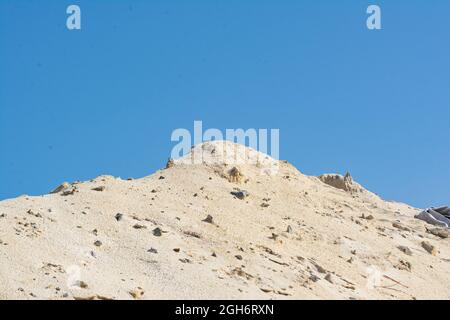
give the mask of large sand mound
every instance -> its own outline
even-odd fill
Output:
[[[250,149],[227,142],[212,142],[194,147],[190,155],[168,163],[167,168],[142,179],[130,180],[104,176],[86,182],[65,184],[50,194],[37,197],[25,196],[0,202],[0,298],[5,299],[180,299],[210,298],[237,299],[304,299],[450,298],[450,241],[428,232],[429,225],[413,217],[419,211],[407,205],[384,201],[349,178],[335,175],[312,177],[304,175],[287,162],[276,160]],[[191,161],[199,152],[203,154],[202,161]]]

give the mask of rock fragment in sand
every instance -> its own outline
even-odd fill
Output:
[[[63,196],[67,196],[75,194],[77,192],[77,188],[75,187],[71,188],[73,189],[68,189],[64,190],[61,194]]]
[[[316,282],[320,280],[321,279],[317,276],[313,274],[311,274],[309,278],[311,281]]]
[[[324,279],[330,283],[332,284],[334,283],[332,277],[331,273],[328,273],[325,277]]]
[[[115,216],[115,218],[117,221],[121,221],[123,217],[123,214],[119,213],[118,212]]]
[[[411,256],[412,254],[412,252],[409,247],[405,246],[398,246],[398,249],[404,253],[405,254]]]
[[[102,246],[102,242],[100,240],[96,240],[94,243],[94,245],[98,247]]]
[[[274,233],[272,233],[272,235],[268,238],[272,240],[278,240],[276,239],[280,236]]]
[[[169,158],[166,164],[165,168],[168,169],[173,167],[174,165],[175,164],[173,159]]]
[[[185,263],[191,263],[191,260],[187,258],[182,258],[184,259],[179,259],[180,262]]]
[[[105,190],[105,186],[101,186],[93,188],[92,189],[92,190],[97,191],[99,191],[100,192]]]
[[[150,248],[150,249],[146,251],[150,253],[157,254],[158,253],[157,249],[153,248]]]
[[[184,233],[185,235],[200,239],[201,239],[201,235],[199,233],[192,231],[185,231]]]
[[[249,196],[249,193],[245,190],[239,190],[237,191],[232,191],[231,194],[237,198],[241,200],[243,200]]]
[[[427,229],[427,232],[432,234],[443,239],[449,238],[450,236],[450,230],[448,229],[438,228],[435,228],[431,229]]]
[[[51,194],[55,194],[65,190],[69,188],[70,186],[71,185],[67,182],[64,182],[64,183],[60,185],[49,193]]]
[[[291,226],[289,224],[286,231],[288,233],[292,233],[293,231]]]
[[[158,227],[152,230],[153,235],[158,237],[162,236],[162,230]]]
[[[237,267],[232,270],[231,269],[231,274],[241,276],[239,277],[247,278],[245,279],[249,280],[255,277],[254,276],[246,272],[240,267]]]
[[[201,221],[212,224],[214,223],[213,218],[211,215],[207,215],[207,217]]]
[[[81,280],[77,280],[74,284],[75,287],[78,287],[82,289],[86,289],[88,288],[88,284],[85,282]]]
[[[242,172],[236,167],[231,168],[228,173],[229,177],[228,178],[230,182],[238,183],[242,183],[244,180],[244,176]]]
[[[266,208],[270,206],[270,204],[265,202],[264,201],[261,205],[262,208]]]
[[[363,213],[360,218],[363,219],[368,220],[372,220],[375,218],[371,215],[365,216]]]
[[[323,274],[327,273],[327,270],[315,262],[313,261],[311,261],[311,262],[317,270],[318,272]]]
[[[177,253],[181,252],[180,251],[180,248],[174,248],[173,251]]]
[[[136,229],[144,229],[148,228],[144,225],[138,224],[133,225],[133,228]]]
[[[145,291],[140,287],[138,287],[130,291],[129,292],[129,293],[133,299],[138,300],[140,300],[143,296],[145,293]]]
[[[424,249],[429,253],[434,256],[436,256],[438,253],[438,249],[434,246],[428,242],[427,241],[423,241],[421,244]]]
[[[42,217],[40,213],[38,212],[34,212],[33,210],[29,209],[27,212],[28,214],[38,218],[41,218]]]
[[[405,270],[411,272],[412,266],[410,262],[402,260],[400,260],[398,264],[395,267],[400,270]]]
[[[235,258],[239,260],[243,260],[243,257],[240,255],[235,255]]]
[[[394,227],[400,230],[405,231],[409,231],[411,230],[402,224],[398,222],[395,222],[391,225]]]
[[[318,177],[322,182],[335,188],[351,193],[362,192],[363,188],[358,184],[354,182],[349,172],[345,174],[347,175],[343,176],[338,174],[325,174]]]

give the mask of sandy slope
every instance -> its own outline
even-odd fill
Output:
[[[74,183],[58,193],[35,197],[26,196],[0,202],[0,299],[85,299],[89,298],[136,299],[220,298],[229,299],[391,299],[450,298],[450,239],[442,239],[427,232],[428,224],[413,218],[419,211],[405,204],[384,201],[347,178],[347,191],[325,184],[318,178],[304,175],[287,162],[279,161],[279,172],[273,171],[274,160],[263,156],[261,161],[238,165],[239,173],[230,177],[234,144],[227,143],[226,164],[220,163],[223,154],[218,143],[207,143],[194,149],[206,155],[203,163],[192,164],[189,157],[177,161],[173,166],[141,179],[131,180],[102,176],[88,182]],[[235,153],[246,159],[262,156],[240,146]],[[429,253],[421,245],[424,240],[438,248],[434,255]],[[250,195],[241,200],[230,192],[246,190]],[[212,223],[204,221],[208,214],[213,217]],[[401,251],[398,246],[408,247],[410,252]]]

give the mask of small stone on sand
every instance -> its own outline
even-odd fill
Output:
[[[158,227],[154,229],[153,230],[152,232],[154,236],[160,237],[162,234],[162,230]]]
[[[434,246],[428,242],[427,241],[423,241],[421,244],[424,249],[429,253],[434,256],[436,256],[438,253],[438,249]]]
[[[212,224],[214,223],[213,221],[213,217],[211,215],[207,215],[207,217],[203,220],[201,221]]]

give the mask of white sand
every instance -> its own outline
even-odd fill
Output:
[[[349,179],[320,177],[326,182],[341,180],[347,191],[325,184],[318,178],[304,175],[287,162],[274,162],[272,158],[236,166],[241,174],[229,176],[234,155],[228,152],[224,162],[220,142],[195,147],[203,150],[205,157],[197,164],[190,164],[189,157],[175,161],[174,166],[141,179],[131,180],[102,176],[87,182],[71,184],[63,191],[38,197],[25,196],[0,202],[0,299],[89,299],[93,298],[132,299],[378,299],[450,299],[450,239],[442,239],[427,232],[432,227],[413,217],[420,211],[405,204],[384,201]],[[235,150],[245,161],[247,154],[258,154],[245,148],[226,143],[227,150]],[[238,189],[246,190],[250,195],[242,201],[230,193]],[[425,240],[437,248],[435,256],[429,253],[420,245]],[[409,247],[411,255],[402,252],[398,246]],[[154,228],[162,230],[161,237],[153,234]],[[213,224],[201,220],[212,215]],[[119,212],[123,215],[120,221],[115,218]],[[105,187],[102,191],[91,190],[97,187]]]

